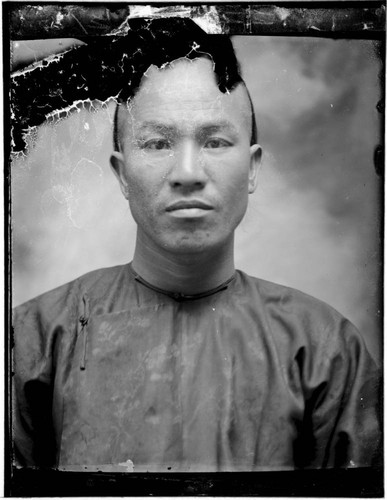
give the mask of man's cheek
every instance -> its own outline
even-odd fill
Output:
[[[148,189],[144,187],[141,183],[133,183],[129,191],[129,199],[130,205],[132,212],[137,214],[143,218],[151,218],[156,211],[157,203],[156,197],[157,195],[157,191]]]

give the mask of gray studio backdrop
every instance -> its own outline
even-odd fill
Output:
[[[264,156],[258,190],[250,198],[249,211],[237,232],[236,245],[236,266],[252,275],[300,289],[329,303],[345,315],[361,330],[373,356],[380,360],[380,301],[381,245],[379,233],[381,224],[381,180],[376,174],[373,162],[374,149],[380,140],[380,116],[375,107],[381,96],[379,76],[381,64],[376,52],[376,42],[364,40],[336,40],[314,38],[250,37],[237,36],[233,40],[256,110]],[[111,135],[114,107],[112,103],[81,106],[68,117],[42,126],[30,136],[28,155],[15,157],[12,165],[13,305],[18,304],[94,269],[129,262],[132,257],[135,239],[135,225],[109,165],[112,143]]]

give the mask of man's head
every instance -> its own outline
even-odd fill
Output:
[[[246,211],[248,194],[255,190],[257,168],[260,157],[260,148],[254,141],[252,107],[248,93],[241,79],[235,81],[231,89],[221,90],[219,75],[214,72],[214,62],[208,56],[198,58],[180,58],[160,68],[152,65],[143,77],[135,95],[126,104],[121,104],[117,113],[117,150],[112,157],[112,166],[119,180],[122,191],[127,198],[141,238],[154,248],[172,253],[189,254],[211,250],[232,242],[234,231]]]
[[[212,60],[214,73],[219,90],[223,93],[231,92],[239,83],[245,84],[241,76],[239,66],[230,38],[225,35],[208,35],[196,24],[189,18],[157,18],[152,20],[134,19],[129,21],[130,29],[125,37],[119,37],[113,41],[109,55],[112,72],[112,78],[116,82],[114,86],[120,88],[117,95],[118,104],[125,104],[134,97],[148,68],[153,65],[160,68],[172,62],[182,58],[191,60],[204,57]],[[246,89],[251,108],[252,119],[251,138],[251,144],[255,144],[259,141],[253,105],[247,87]],[[119,151],[118,105],[115,114],[113,138],[115,151]]]

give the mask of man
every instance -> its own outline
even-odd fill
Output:
[[[234,232],[245,213],[249,194],[255,191],[261,149],[257,142],[255,122],[248,92],[239,74],[229,41],[217,38],[213,48],[209,37],[189,39],[190,50],[175,48],[177,35],[162,48],[157,64],[142,56],[144,70],[128,94],[122,93],[116,114],[115,149],[110,162],[138,227],[134,260],[128,265],[95,271],[16,308],[14,327],[14,388],[15,394],[13,431],[16,463],[23,465],[76,466],[120,469],[120,464],[133,464],[134,471],[221,471],[368,466],[378,459],[379,436],[376,407],[376,370],[355,327],[328,306],[295,290],[247,276],[233,267]]]

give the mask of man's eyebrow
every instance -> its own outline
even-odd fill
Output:
[[[226,120],[221,120],[223,121],[210,122],[212,123],[204,124],[198,126],[197,130],[200,134],[204,133],[205,134],[209,134],[218,132],[223,131],[234,133],[237,133],[237,129],[235,125],[231,122]]]
[[[233,133],[237,133],[237,129],[233,123],[227,120],[222,120],[218,121],[213,121],[205,123],[198,123],[195,127],[195,124],[192,125],[192,129],[196,134],[203,135],[214,133],[221,131],[227,131]],[[142,132],[150,130],[169,135],[174,134],[180,134],[179,127],[171,124],[162,123],[155,121],[150,120],[140,124],[137,130],[141,133]]]
[[[173,125],[166,124],[155,121],[147,121],[142,123],[141,123],[137,130],[139,131],[137,132],[153,131],[161,133],[170,135],[177,132],[177,128]]]

